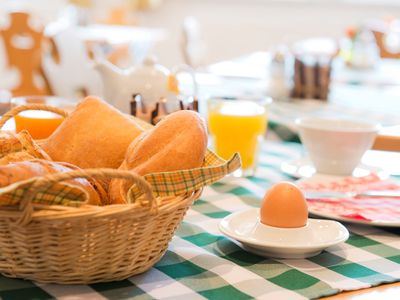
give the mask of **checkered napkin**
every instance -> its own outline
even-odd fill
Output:
[[[51,205],[61,205],[77,207],[88,200],[88,194],[80,188],[64,182],[50,184],[35,195],[33,202],[35,203]],[[10,154],[17,154],[20,152],[25,152],[32,157],[43,159],[43,157],[39,151],[32,152],[32,149],[37,149],[39,148],[26,131],[22,131],[18,134],[14,134],[6,131],[0,131],[0,159]],[[34,186],[38,178],[31,178],[31,179],[20,181],[0,188],[0,206],[5,206],[18,205],[27,194],[35,189]]]
[[[239,168],[241,164],[239,155],[235,154],[229,161],[225,161],[212,152],[208,150],[202,167],[198,168],[171,172],[154,173],[146,175],[145,179],[152,185],[154,193],[158,196],[167,196],[183,194],[197,190],[207,185],[214,183],[228,174]],[[78,206],[86,202],[87,198],[86,192],[77,187],[72,186],[64,182],[60,182],[51,185],[34,197],[33,202],[42,204],[53,205]],[[34,177],[33,179],[16,183],[0,189],[0,205],[17,205],[26,194],[29,189],[31,189],[36,180]],[[133,185],[128,194],[128,199],[131,203],[142,194],[136,185]],[[9,152],[9,148],[7,142],[0,144],[0,158]]]
[[[154,194],[158,196],[167,196],[183,194],[188,192],[192,192],[217,181],[240,167],[240,158],[237,153],[228,161],[223,160],[211,151],[207,151],[203,167],[172,172],[155,173],[146,175],[145,179],[152,185]],[[53,205],[63,205],[76,207],[86,202],[88,196],[86,192],[79,188],[64,182],[52,184],[33,198],[33,202],[42,204]],[[0,205],[17,205],[26,194],[29,189],[31,189],[37,178],[18,182],[0,189]],[[128,197],[129,201],[132,202],[142,194],[136,185],[132,185]]]
[[[34,203],[50,205],[60,205],[78,207],[88,199],[88,193],[78,187],[67,183],[54,183],[43,189],[37,192],[33,200]],[[31,179],[22,181],[0,188],[0,206],[7,206],[16,205],[20,203],[24,197],[26,197],[27,193],[35,190],[34,185],[37,179],[32,177]]]
[[[331,215],[335,215],[346,218],[367,221],[392,222],[400,222],[400,199],[395,197],[364,197],[355,197],[335,199],[308,199],[308,203],[310,211],[314,211],[322,214]],[[318,183],[300,183],[300,187],[306,191],[318,191],[359,192],[371,190],[393,190],[397,191],[400,190],[400,184],[390,180],[381,180],[377,175],[373,174],[368,176],[359,178],[347,177],[343,179]]]
[[[236,154],[228,161],[223,160],[211,151],[207,151],[204,163],[202,167],[198,168],[179,171],[169,172],[154,173],[143,176],[151,185],[153,189],[153,193],[158,196],[165,196],[178,195],[197,190],[205,186],[213,183],[239,168],[241,164],[239,155]],[[128,193],[128,199],[131,203],[140,196],[141,192],[136,185],[133,185]]]

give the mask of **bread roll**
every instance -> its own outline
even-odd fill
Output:
[[[51,160],[49,155],[37,144],[35,142],[31,136],[28,131],[24,130],[17,134],[17,138],[18,138],[22,145],[22,151],[24,151],[36,158],[40,159]]]
[[[17,162],[8,164],[0,167],[0,187],[3,187],[19,181],[25,180],[37,176],[44,176],[49,174],[67,172],[74,169],[62,164],[44,160],[35,159],[35,160]],[[102,205],[102,199],[98,193],[88,180],[80,178],[64,181],[66,182],[79,187],[86,191],[89,196],[88,204],[98,205]]]
[[[120,112],[105,102],[93,96],[89,96],[82,101],[57,129],[41,146],[50,156],[55,161],[61,161],[70,163],[83,168],[99,168],[103,167],[112,168],[118,168],[122,162],[128,146],[143,130],[134,120]]]
[[[23,150],[23,147],[20,140],[18,139],[17,135],[11,132],[7,131],[0,131],[0,152],[1,156],[4,156],[10,153],[21,151]]]
[[[10,132],[0,132],[0,165],[3,165],[12,162],[34,159],[43,159],[50,160],[50,158],[34,141],[30,135],[25,129],[17,134]]]
[[[101,205],[105,205],[109,202],[108,198],[108,194],[103,185],[101,179],[87,178],[86,179],[91,185],[97,193],[100,198]],[[69,163],[63,162],[57,162],[57,164],[68,168],[68,172],[70,170],[80,170],[82,169],[78,167]],[[96,204],[94,203],[88,203],[91,204]]]
[[[150,173],[174,171],[201,167],[203,163],[207,148],[207,132],[205,123],[198,113],[191,111],[178,111],[167,116],[163,119],[152,129],[144,133],[130,144],[126,153],[125,159],[119,169],[131,170],[141,175],[145,175]],[[129,187],[125,180],[113,179],[110,184],[109,193],[111,203],[126,203],[126,194]]]
[[[10,153],[0,158],[0,165],[4,165],[15,162],[33,160],[31,159],[35,159],[35,157],[28,153],[24,151],[19,151],[21,152],[16,152]]]

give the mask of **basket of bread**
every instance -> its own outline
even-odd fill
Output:
[[[240,159],[236,154],[230,161],[224,161],[207,149],[207,132],[205,122],[195,111],[179,111],[166,116],[155,126],[123,114],[100,99],[89,96],[80,102],[69,114],[56,108],[38,104],[16,107],[2,117],[0,127],[8,120],[24,110],[46,110],[61,114],[66,118],[57,129],[45,140],[33,140],[27,131],[17,133],[1,130],[0,135],[0,271],[5,276],[21,278],[43,282],[66,284],[83,284],[121,280],[148,270],[161,258],[188,208],[200,195],[203,187],[216,181],[240,167]]]

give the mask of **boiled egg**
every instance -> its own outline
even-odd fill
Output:
[[[308,209],[306,200],[302,191],[294,184],[290,182],[279,182],[281,183],[274,184],[266,193],[263,199],[260,211],[260,220],[263,224],[275,227],[284,228],[297,228],[305,226],[307,224],[308,216]]]

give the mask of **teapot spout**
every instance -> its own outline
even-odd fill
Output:
[[[96,61],[93,67],[100,75],[102,81],[105,100],[111,104],[115,105],[121,89],[125,86],[127,79],[128,75],[127,73],[111,63],[105,60]]]
[[[107,82],[110,80],[120,80],[121,77],[124,76],[123,71],[113,64],[106,60],[102,60],[100,61],[96,61],[94,65],[94,69],[98,71],[103,81],[103,82]]]

